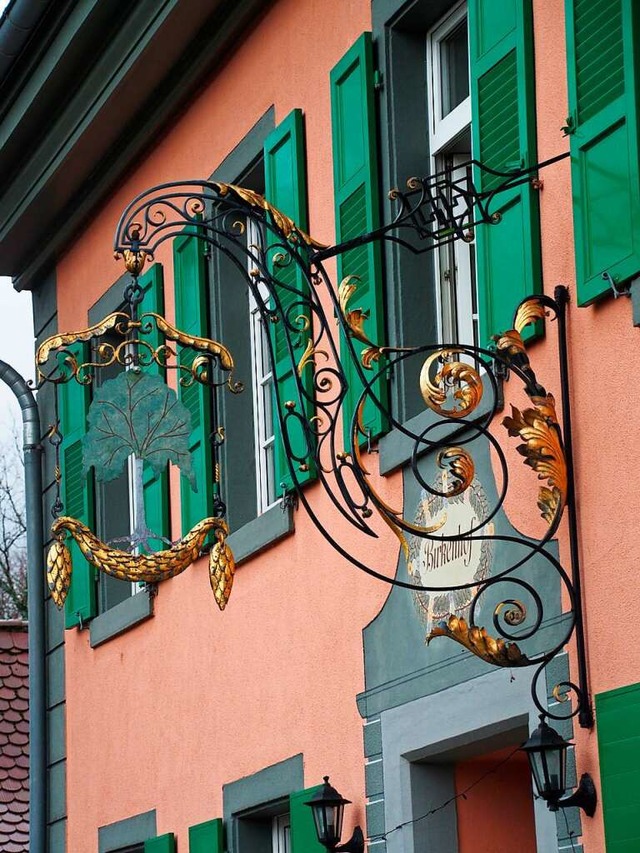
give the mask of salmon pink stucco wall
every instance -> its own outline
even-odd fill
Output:
[[[378,613],[388,591],[341,560],[300,511],[296,515],[296,534],[239,568],[229,608],[221,615],[214,606],[204,561],[161,587],[152,620],[95,650],[89,648],[88,631],[66,634],[68,850],[93,850],[97,827],[149,809],[157,808],[159,832],[175,832],[186,848],[187,826],[222,814],[221,785],[302,751],[305,757],[305,786],[317,783],[326,772],[354,805],[347,810],[346,821],[363,825],[364,781],[361,723],[354,697],[364,686],[361,629]],[[59,328],[84,326],[89,306],[118,278],[122,267],[111,260],[111,244],[119,215],[136,193],[164,181],[208,176],[273,103],[278,123],[296,106],[305,110],[310,233],[323,243],[334,240],[329,71],[371,21],[370,0],[283,0],[273,5],[139,165],[115,191],[57,267]],[[576,476],[589,674],[593,694],[640,680],[640,649],[615,624],[620,613],[635,614],[640,604],[636,574],[635,531],[639,506],[640,473],[625,461],[635,459],[639,436],[640,347],[628,300],[606,298],[596,306],[576,307],[570,174],[568,160],[544,169],[540,201],[544,291],[564,283],[571,291],[568,320]],[[561,132],[567,113],[564,0],[533,0],[539,161],[569,149]],[[536,479],[513,453],[514,494],[506,509],[514,526],[528,532],[536,513]],[[530,356],[542,383],[560,398],[555,339],[550,323],[545,339],[530,346]],[[591,772],[599,789],[596,734],[576,727],[577,773]],[[594,819],[582,819],[585,853],[604,851],[601,808]],[[397,559],[397,545],[386,537],[375,550],[381,567],[392,575]],[[170,248],[165,246],[156,259],[165,265],[167,315],[173,312]],[[335,531],[357,554],[362,545],[334,519]],[[384,480],[385,494],[401,500],[399,475]],[[523,405],[513,381],[506,386],[507,404]],[[563,565],[569,565],[566,528],[558,536]],[[316,487],[309,494],[322,507],[325,503]],[[176,531],[180,510],[174,501],[173,516]],[[179,493],[177,474],[172,479],[173,495]]]
[[[218,612],[210,591],[205,560],[160,588],[153,619],[92,651],[86,630],[66,634],[68,850],[94,850],[98,827],[150,809],[157,809],[159,833],[176,832],[181,849],[187,849],[187,826],[222,815],[222,785],[303,751],[305,785],[318,784],[325,773],[355,803],[346,811],[345,824],[365,823],[362,724],[354,698],[364,687],[361,630],[379,610],[388,590],[341,560],[300,511],[295,515],[296,533],[239,568],[230,604],[224,613]],[[113,235],[120,212],[138,192],[159,182],[209,175],[273,103],[278,123],[296,106],[305,110],[310,228],[316,238],[330,243],[334,238],[330,114],[329,71],[371,21],[369,0],[340,0],[331,4],[314,0],[286,0],[273,6],[154,148],[113,195],[58,267],[59,328],[84,326],[88,308],[122,272],[110,258]],[[393,575],[399,549],[386,538],[378,553],[381,567]],[[168,248],[155,258],[165,265],[167,315],[172,315],[170,252]],[[360,545],[334,520],[334,529],[356,553]],[[399,480],[393,478],[384,487],[398,491]],[[173,519],[177,529],[180,508],[173,504]],[[177,474],[172,480],[172,495],[179,494]]]

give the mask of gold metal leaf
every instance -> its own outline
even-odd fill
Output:
[[[464,448],[457,446],[453,446],[439,452],[437,456],[437,464],[442,468],[448,470],[453,481],[449,489],[448,496],[451,497],[456,496],[464,492],[471,484],[473,480],[475,472],[475,467],[473,459],[469,453]]]
[[[320,249],[326,248],[326,244],[321,244],[297,226],[294,221],[268,202],[263,196],[252,190],[232,184],[218,182],[216,185],[221,196],[226,196],[230,191],[251,206],[264,210],[270,214],[274,222],[286,238],[293,240],[300,239],[309,246]]]
[[[428,407],[441,416],[455,418],[468,416],[478,407],[483,395],[483,386],[481,377],[477,370],[470,364],[452,359],[455,354],[454,350],[443,349],[435,352],[426,359],[421,370],[419,382],[422,396]],[[457,404],[457,408],[444,409],[443,405],[446,401],[448,395],[454,387],[453,398]],[[437,361],[443,362],[432,381],[433,365]]]
[[[529,663],[528,659],[521,651],[517,644],[512,642],[507,642],[501,638],[492,638],[483,627],[469,626],[464,618],[450,614],[447,620],[441,622],[431,630],[427,638],[427,645],[436,637],[447,637],[462,645],[475,655],[488,663],[503,667],[524,666]]]
[[[98,323],[85,329],[52,336],[46,339],[38,348],[36,355],[36,364],[40,366],[46,363],[51,352],[79,341],[86,341],[98,336],[115,327],[119,323],[124,321],[125,325],[130,323],[130,316],[122,312],[115,312],[110,314]]]
[[[513,328],[496,337],[496,349],[500,352],[506,353],[508,355],[513,356],[519,353],[525,353],[525,346],[520,333]]]
[[[69,550],[62,540],[55,539],[49,549],[47,557],[47,581],[53,601],[59,609],[63,607],[71,584],[72,562],[71,555]]]
[[[188,334],[178,329],[161,316],[149,311],[141,316],[141,320],[149,317],[154,319],[158,329],[169,340],[176,341],[184,346],[188,346],[196,350],[207,353],[216,357],[222,369],[229,371],[233,369],[234,365],[233,358],[228,348],[221,343],[213,340]]]
[[[180,574],[198,558],[205,539],[211,530],[221,531],[225,536],[229,531],[224,520],[212,517],[204,519],[197,524],[180,540],[169,549],[151,553],[134,554],[112,548],[102,541],[85,525],[77,519],[66,516],[62,516],[55,520],[51,528],[53,535],[60,541],[66,532],[75,540],[86,560],[104,573],[117,578],[134,582],[143,581],[149,583],[155,583]]]
[[[507,429],[510,436],[519,436],[525,442],[517,447],[518,452],[524,457],[524,463],[533,469],[538,475],[538,479],[547,481],[548,486],[541,486],[539,490],[538,501],[542,517],[551,525],[563,512],[567,497],[568,484],[566,462],[553,396],[549,394],[545,397],[531,397],[535,407],[521,411],[512,405],[512,415],[504,418],[502,423]]]
[[[304,369],[308,364],[312,364],[315,368],[317,356],[323,356],[326,361],[330,360],[327,351],[317,349],[313,346],[313,342],[311,338],[309,338],[304,352],[301,357],[297,366],[297,374],[301,377]]]
[[[224,610],[229,600],[233,584],[235,569],[235,562],[233,554],[226,542],[224,535],[219,533],[218,540],[210,552],[209,566],[210,582],[216,602],[220,610]]]
[[[514,329],[517,333],[521,334],[527,325],[531,325],[545,318],[547,312],[544,305],[540,301],[530,298],[521,304],[517,309],[514,320]]]
[[[340,283],[338,289],[338,300],[341,313],[347,325],[352,336],[361,342],[375,349],[379,349],[376,344],[371,341],[364,332],[364,323],[368,316],[368,312],[358,308],[352,309],[348,309],[348,303],[356,290],[360,281],[359,276],[349,275],[344,278]]]

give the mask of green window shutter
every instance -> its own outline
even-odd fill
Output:
[[[304,128],[302,111],[296,108],[269,134],[264,144],[265,195],[269,202],[290,218],[304,231],[308,231]],[[295,374],[282,325],[278,323],[270,329],[276,364],[277,397],[282,402],[291,400],[296,402],[296,410],[301,411]],[[296,292],[305,294],[308,286],[302,271],[293,263],[281,266],[273,265],[271,272],[283,287],[276,286],[283,312],[296,302]],[[286,450],[276,413],[274,413],[275,453],[275,473],[276,491],[283,483],[287,491],[294,487],[289,470]],[[306,441],[300,425],[290,417],[287,438],[295,456],[305,456]],[[302,331],[300,335],[292,338],[294,359],[296,365],[305,349],[310,333]],[[300,485],[315,477],[315,467],[308,460],[309,470],[296,472]],[[302,377],[307,395],[313,398],[313,374],[308,368]],[[314,415],[312,400],[304,400],[304,414],[308,419]],[[302,315],[310,322],[308,310],[295,308],[293,320]]]
[[[337,242],[343,242],[379,227],[380,211],[377,166],[378,162],[373,57],[371,33],[365,32],[331,71],[330,81],[331,95],[336,233]],[[357,276],[359,281],[349,306],[366,311],[365,332],[371,341],[380,345],[385,345],[385,333],[381,247],[378,240],[337,256],[338,282],[349,276]],[[345,446],[350,445],[350,424],[364,386],[355,365],[349,357],[343,359],[348,387],[343,407]],[[370,399],[364,405],[363,424],[373,438],[386,429],[382,413]],[[387,383],[383,377],[371,387],[383,405],[387,405]],[[366,345],[351,339],[358,358]],[[346,353],[346,342],[342,338],[341,349]],[[374,375],[368,371],[363,371],[368,380]]]
[[[60,427],[63,439],[60,451],[61,464],[63,513],[78,519],[91,528],[94,528],[94,487],[93,472],[83,475],[82,448],[82,439],[87,430],[86,418],[90,402],[90,387],[78,383],[74,379],[58,386]],[[85,559],[76,543],[72,540],[69,544],[73,565],[70,589],[65,604],[65,627],[71,628],[91,619],[97,612],[95,569]],[[80,363],[89,361],[89,347],[87,343],[75,343],[67,348]]]
[[[318,842],[311,808],[304,804],[320,789],[320,785],[291,794],[289,799],[291,832],[291,853],[326,853],[326,848]]]
[[[537,163],[532,12],[530,0],[506,0],[498,4],[493,0],[469,0],[469,15],[473,157],[498,172],[533,166]],[[493,335],[511,328],[515,308],[524,297],[541,292],[541,269],[538,195],[531,182],[527,182],[497,196],[490,211],[501,215],[497,224],[481,224],[475,229],[477,259],[476,263],[480,324],[480,344],[487,347]],[[477,170],[474,177],[481,191],[492,191],[503,179]],[[541,332],[540,328],[532,329],[529,335]]]
[[[570,114],[569,119],[578,303],[584,305],[610,290],[610,285],[601,275],[607,271],[619,284],[640,272],[640,184],[638,138],[638,32],[640,25],[640,8],[635,0],[566,0],[568,86]]]
[[[224,836],[222,819],[218,818],[193,826],[189,828],[189,853],[224,853],[223,840]]]
[[[607,853],[629,853],[633,850],[640,850],[640,809],[638,803],[638,791],[640,787],[640,683],[595,696],[599,755],[602,805],[603,810]]]
[[[169,482],[168,467],[160,474],[156,474],[146,462],[143,469],[143,485],[145,512],[147,523],[150,529],[166,538],[170,538],[169,509]],[[164,311],[163,277],[161,264],[155,264],[140,278],[139,283],[143,291],[143,297],[139,309],[139,314],[153,312],[163,317]],[[163,337],[154,326],[153,332],[142,337],[155,349],[164,343]],[[149,373],[164,375],[164,371],[156,364],[151,364],[147,369]],[[155,550],[160,550],[165,546],[159,541],[155,540],[150,545]],[[147,355],[142,351],[141,356]]]
[[[196,381],[186,388],[178,382],[178,393],[182,402],[190,410],[192,431],[190,438],[190,449],[192,456],[192,465],[196,476],[197,492],[193,491],[187,480],[180,476],[182,535],[186,534],[198,521],[211,515],[213,502],[210,434],[211,430],[211,390]],[[204,242],[191,234],[176,237],[173,246],[176,323],[180,330],[198,336],[208,336],[208,315]],[[181,365],[191,365],[195,354],[191,351],[182,349],[180,355]]]
[[[146,840],[144,843],[144,853],[175,853],[176,850],[175,837],[173,833],[169,833],[158,837]]]

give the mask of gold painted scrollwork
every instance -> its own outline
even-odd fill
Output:
[[[327,246],[318,242],[297,226],[295,222],[268,202],[263,196],[252,190],[232,184],[218,182],[216,185],[221,196],[226,196],[230,191],[251,206],[261,209],[269,213],[276,225],[288,240],[300,240],[309,246],[320,249]]]
[[[132,319],[124,312],[115,312],[110,314],[98,323],[85,329],[54,335],[46,339],[38,348],[36,355],[36,363],[39,375],[42,379],[40,367],[46,363],[52,351],[65,347],[77,342],[83,342],[99,336],[123,323],[123,329],[127,328]]]
[[[545,397],[532,397],[535,408],[528,408],[522,412],[512,405],[512,415],[504,418],[502,422],[511,437],[519,436],[525,442],[517,447],[518,452],[524,457],[524,463],[533,469],[538,475],[538,479],[547,481],[548,486],[542,485],[539,490],[538,503],[542,516],[550,525],[562,514],[567,498],[568,483],[566,461],[553,396],[549,394]]]
[[[436,637],[448,637],[463,646],[479,658],[491,664],[504,667],[525,666],[530,662],[516,643],[490,636],[484,628],[476,626],[469,626],[465,619],[451,614],[446,622],[444,621],[432,629],[427,638],[427,645]]]
[[[468,416],[476,409],[482,399],[483,391],[482,380],[477,370],[470,364],[452,359],[457,351],[444,349],[431,354],[423,364],[420,375],[420,388],[423,399],[432,411],[445,417],[455,418]],[[444,404],[451,393],[458,407],[444,408]],[[434,365],[439,360],[442,364],[433,377]]]
[[[161,316],[152,312],[141,315],[141,320],[148,318],[154,318],[158,329],[168,340],[175,341],[198,351],[207,353],[217,358],[222,369],[229,371],[233,369],[234,365],[233,358],[228,348],[221,343],[202,337],[187,334],[178,329]]]

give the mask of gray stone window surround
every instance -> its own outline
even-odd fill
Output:
[[[250,775],[234,781],[223,786],[223,813],[227,835],[226,850],[230,853],[271,853],[271,819],[277,815],[286,813],[289,809],[289,795],[304,788],[303,754],[298,754],[289,758],[260,770]]]
[[[246,392],[232,400],[228,395],[221,395],[222,417],[230,439],[222,445],[222,465],[225,472],[225,487],[230,491],[227,499],[231,532],[228,541],[238,565],[251,558],[294,531],[293,511],[290,506],[275,505],[257,517],[244,511],[239,524],[234,523],[234,514],[239,506],[256,505],[253,449],[254,445],[253,420],[250,392]],[[257,169],[261,161],[264,142],[275,126],[275,109],[271,106],[253,126],[210,176],[211,181],[240,184]],[[226,292],[223,302],[222,295],[214,291],[211,295],[211,328],[225,340],[225,330],[229,325],[243,321],[243,317],[228,310],[230,300]],[[234,353],[238,378],[251,375],[250,353]],[[225,277],[224,258],[220,252],[212,254],[212,279]],[[234,269],[228,269],[226,275],[238,275]]]
[[[380,714],[384,784],[384,821],[387,834],[386,844],[370,844],[370,850],[382,849],[389,853],[419,853],[428,847],[441,853],[458,853],[455,808],[443,810],[426,821],[411,823],[403,830],[388,832],[393,828],[416,819],[449,798],[453,792],[453,762],[478,754],[521,742],[538,724],[538,712],[530,697],[530,678],[519,670],[514,680],[510,671],[498,670],[430,695],[384,711]],[[548,853],[559,850],[555,817],[541,800],[534,800],[537,849]]]
[[[156,816],[156,811],[152,810],[147,812],[132,816],[98,828],[98,853],[137,853],[138,850],[142,850],[142,846],[146,840],[156,837],[157,833]]]

